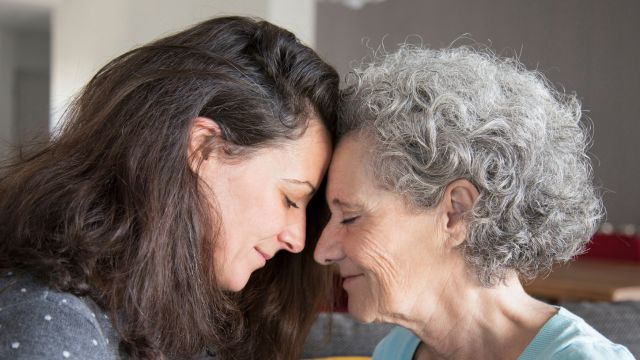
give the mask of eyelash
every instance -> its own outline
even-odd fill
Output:
[[[353,216],[355,217],[348,218],[341,221],[341,224],[348,225],[353,223],[361,216]]]
[[[286,203],[289,208],[293,207],[294,208],[298,209],[299,207],[298,205],[287,197],[285,196]]]

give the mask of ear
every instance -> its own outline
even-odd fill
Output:
[[[477,188],[468,180],[460,179],[449,184],[445,190],[442,202],[446,216],[446,231],[449,235],[449,245],[455,247],[461,244],[465,241],[467,233],[467,222],[466,215],[473,207],[479,195]]]
[[[222,134],[220,127],[216,122],[211,119],[204,117],[198,117],[193,119],[190,131],[188,145],[187,154],[192,172],[197,172],[199,166],[203,161],[207,161],[215,148],[216,142],[220,143],[223,141]]]

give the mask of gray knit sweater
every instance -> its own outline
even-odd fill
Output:
[[[107,314],[89,298],[55,291],[23,274],[17,275],[11,272],[0,274],[0,359],[124,359],[129,358],[118,350],[120,340]]]
[[[87,297],[80,297],[67,293],[55,291],[43,284],[36,281],[28,274],[0,273],[0,359],[36,360],[45,359],[71,359],[102,360],[129,359],[127,355],[119,349],[120,337],[113,327],[108,315],[93,301]],[[214,358],[203,353],[195,358],[213,360]]]

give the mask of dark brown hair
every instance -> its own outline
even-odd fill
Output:
[[[201,195],[201,183],[188,164],[187,147],[192,120],[200,115],[216,120],[224,138],[234,148],[226,149],[231,156],[299,137],[306,128],[310,113],[317,114],[331,133],[334,127],[339,81],[337,73],[292,34],[267,22],[240,17],[214,18],[186,30],[131,51],[111,61],[95,75],[67,110],[64,127],[42,150],[4,166],[0,175],[0,267],[27,271],[54,288],[91,297],[113,314],[125,348],[133,358],[187,358],[211,345],[222,358],[299,359],[301,347],[326,288],[327,271],[313,262],[312,253],[319,226],[314,212],[322,199],[316,200],[308,207],[309,241],[301,256],[280,252],[266,267],[254,273],[244,291],[233,295],[220,290],[215,283],[212,254],[218,221]]]

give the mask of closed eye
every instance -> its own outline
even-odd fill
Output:
[[[341,224],[345,224],[346,225],[354,223],[360,216],[353,216],[355,217],[347,218],[341,221]]]
[[[299,207],[298,205],[287,197],[285,196],[286,203],[289,208],[293,207],[294,208],[298,209]]]

